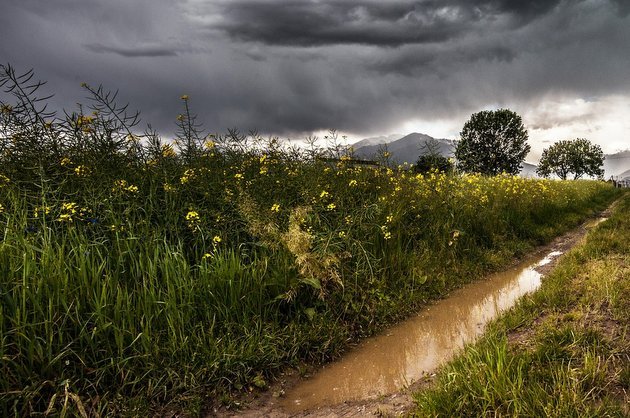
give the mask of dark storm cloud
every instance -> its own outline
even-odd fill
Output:
[[[182,111],[181,94],[190,94],[190,104],[211,132],[223,132],[230,127],[300,137],[315,130],[334,128],[350,133],[363,134],[397,132],[401,124],[412,118],[462,120],[478,109],[494,105],[525,109],[556,95],[598,97],[611,94],[630,95],[630,20],[627,0],[477,0],[382,1],[378,0],[189,0],[178,2],[163,0],[66,0],[48,1],[24,0],[6,3],[0,16],[0,61],[9,61],[21,69],[34,68],[38,76],[49,81],[50,90],[57,93],[54,105],[69,107],[82,100],[81,81],[120,91],[121,101],[142,112],[145,120],[164,132],[173,132],[175,116]],[[537,126],[554,126],[561,120],[550,113],[537,121]]]
[[[333,0],[317,1],[296,1],[274,0],[270,1],[230,0],[220,4],[218,11],[221,18],[215,29],[220,29],[234,39],[264,43],[271,45],[313,46],[347,44],[356,44],[394,47],[403,45],[442,42],[463,36],[472,29],[495,24],[502,17],[508,20],[508,24],[518,27],[550,12],[558,5],[559,0],[521,1],[517,0],[461,1],[393,1],[381,2],[361,0],[337,1]]]
[[[108,46],[97,43],[93,44],[87,44],[83,46],[89,50],[96,53],[113,53],[125,57],[153,57],[176,56],[177,52],[171,48],[166,48],[159,46],[129,47],[118,47]]]
[[[464,32],[468,26],[460,11],[454,11],[454,17],[442,16],[429,9],[422,11],[414,4],[395,2],[385,4],[361,2],[287,2],[283,1],[265,2],[241,1],[236,0],[225,4],[221,9],[221,13],[225,20],[217,25],[218,29],[225,31],[230,37],[240,40],[260,42],[273,45],[287,45],[312,46],[336,44],[359,44],[383,46],[395,46],[411,43],[440,42],[455,37]]]
[[[630,13],[630,2],[627,0],[613,0],[613,1],[617,6],[619,15],[622,17],[627,17]]]

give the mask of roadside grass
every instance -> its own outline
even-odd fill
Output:
[[[612,216],[589,233],[584,242],[565,255],[536,292],[528,296],[489,327],[486,334],[440,371],[435,386],[415,395],[417,406],[414,416],[551,416],[555,417],[626,416],[630,415],[630,245],[630,192],[616,206]]]

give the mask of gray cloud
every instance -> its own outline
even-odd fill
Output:
[[[379,2],[367,0],[351,0],[342,2],[333,0],[315,1],[296,1],[274,0],[270,1],[230,0],[220,3],[214,10],[220,17],[213,27],[228,34],[231,38],[244,41],[259,42],[271,45],[311,46],[353,44],[395,47],[403,45],[443,42],[463,36],[473,29],[489,29],[505,25],[520,27],[550,12],[559,4],[560,0],[541,0],[524,2],[517,0],[490,0],[473,2],[460,0],[434,1],[395,1]]]
[[[85,48],[96,53],[113,53],[125,57],[155,57],[176,56],[177,52],[172,48],[167,48],[159,46],[122,47],[116,47],[103,45],[98,43],[92,44],[84,44]]]
[[[70,108],[84,97],[79,85],[83,81],[120,91],[121,100],[142,111],[145,120],[164,132],[173,132],[175,116],[181,111],[180,95],[189,93],[191,105],[210,131],[221,132],[232,127],[282,135],[301,136],[316,130],[334,128],[361,136],[399,131],[401,124],[411,119],[453,119],[462,125],[471,112],[497,105],[526,110],[551,97],[597,97],[613,94],[630,96],[630,25],[626,0],[532,0],[443,0],[411,1],[343,0],[298,1],[264,0],[190,0],[180,3],[163,0],[97,0],[90,2],[70,0],[51,2],[24,0],[7,4],[0,15],[0,57],[23,69],[34,68],[38,76],[49,81],[49,90],[57,93],[53,105]],[[571,122],[549,113],[548,126]]]

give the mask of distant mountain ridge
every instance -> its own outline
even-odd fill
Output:
[[[606,154],[603,167],[605,171],[605,178],[609,178],[611,176],[620,176],[624,172],[630,169],[630,150],[626,150],[612,154]]]
[[[389,143],[397,140],[405,136],[401,134],[389,134],[391,135],[386,135],[374,137],[366,138],[359,141],[351,145],[356,148],[360,148],[362,147],[376,145]]]
[[[386,138],[382,137],[369,138],[358,142],[352,145],[354,151],[354,155],[360,158],[373,159],[386,144],[387,150],[391,155],[390,158],[399,163],[404,163],[415,164],[419,156],[428,152],[427,143],[435,142],[437,146],[436,151],[445,156],[450,157],[454,156],[454,141],[447,139],[437,139],[425,134],[417,133],[411,133],[396,140],[385,142],[387,141],[378,142],[378,138]]]

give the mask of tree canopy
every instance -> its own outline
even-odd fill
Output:
[[[601,146],[593,144],[585,138],[579,138],[574,140],[561,140],[544,150],[540,160],[537,172],[540,176],[549,177],[552,173],[564,180],[571,173],[573,173],[573,178],[578,179],[585,175],[602,178],[604,174],[603,166],[604,156]]]
[[[439,143],[436,139],[432,138],[425,142],[420,148],[422,153],[419,157],[414,167],[414,171],[418,173],[427,173],[432,170],[436,170],[442,172],[449,172],[453,170],[454,166],[450,159],[440,153],[440,147]]]
[[[472,115],[463,128],[455,151],[455,155],[458,161],[458,167],[463,171],[494,175],[504,172],[511,174],[516,174],[521,170],[521,165],[531,148],[527,143],[528,134],[519,115],[508,109],[501,109],[494,111],[481,111]]]

